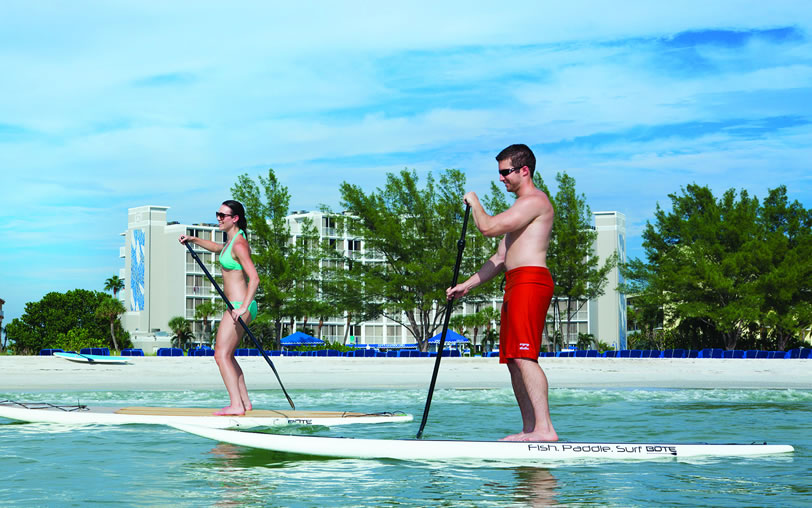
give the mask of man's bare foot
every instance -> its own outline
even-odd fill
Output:
[[[241,416],[245,414],[245,409],[237,407],[231,406],[227,406],[218,411],[212,414],[216,416]]]

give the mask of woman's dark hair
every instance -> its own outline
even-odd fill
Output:
[[[238,228],[244,231],[247,236],[247,221],[245,215],[245,210],[242,204],[235,200],[226,200],[221,204],[227,206],[231,210],[233,214],[238,216],[239,218],[237,222]]]

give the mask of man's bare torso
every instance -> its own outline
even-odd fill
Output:
[[[531,200],[531,209],[535,216],[528,224],[514,231],[506,233],[502,241],[505,249],[505,270],[509,270],[523,266],[537,266],[546,267],[546,256],[549,245],[554,214],[553,209],[546,195],[541,190],[535,189],[532,194],[520,197],[519,199]]]

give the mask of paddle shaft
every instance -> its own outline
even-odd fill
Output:
[[[440,341],[438,347],[438,353],[436,359],[421,423],[416,438],[420,439],[427,421],[431,402],[435,385],[439,370],[442,354],[447,333],[454,300],[454,298],[447,300],[443,325]],[[465,238],[470,209],[470,204],[466,204],[466,208],[464,218],[461,237],[457,244],[458,250],[454,269],[452,282],[450,288],[456,286],[464,248],[465,246]]]
[[[238,321],[260,352],[275,374],[282,390],[292,409],[295,409],[295,405],[285,389],[283,385],[280,377],[273,363],[260,343],[252,333],[247,325],[240,316]],[[202,269],[205,274],[225,302],[229,310],[233,311],[234,307],[218,284],[197,255],[192,248],[189,241],[183,243],[195,260]]]

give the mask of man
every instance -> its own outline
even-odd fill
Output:
[[[546,255],[550,239],[554,215],[554,211],[546,194],[534,186],[535,157],[529,147],[521,143],[507,147],[497,155],[499,178],[508,192],[516,193],[517,199],[509,209],[495,216],[487,215],[475,192],[468,192],[464,198],[471,207],[475,224],[480,232],[487,237],[503,236],[495,254],[469,279],[446,291],[448,298],[460,298],[479,285],[506,270],[506,283],[501,318],[500,343],[500,363],[506,363],[510,372],[513,389],[522,415],[523,427],[521,432],[507,436],[502,440],[521,441],[557,441],[558,437],[554,429],[549,415],[547,378],[538,363],[541,338],[547,312],[553,293],[554,285],[546,264]]]

